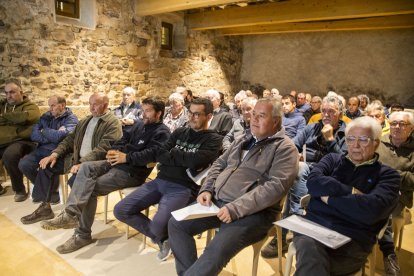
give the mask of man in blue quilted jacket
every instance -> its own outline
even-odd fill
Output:
[[[45,157],[50,155],[51,153],[57,146],[69,133],[73,131],[78,122],[78,119],[66,105],[66,101],[64,97],[54,95],[48,99],[49,110],[42,115],[38,123],[34,125],[31,136],[31,140],[37,144],[37,148],[32,152],[21,159],[18,166],[21,171],[34,185],[36,178],[40,160]],[[39,192],[37,187],[35,186],[33,190],[32,197],[34,202],[39,202],[44,200]],[[59,194],[57,190],[54,190],[51,199],[51,203],[59,203]]]

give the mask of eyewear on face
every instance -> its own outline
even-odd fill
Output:
[[[364,147],[368,145],[371,141],[375,141],[377,139],[373,139],[365,136],[355,137],[357,136],[347,136],[346,139],[347,144],[349,145],[353,145],[357,143],[358,142],[360,146],[364,146]]]
[[[205,112],[191,112],[189,109],[188,111],[188,115],[189,117],[193,117],[194,116],[195,118],[199,118],[200,116],[205,114]]]
[[[337,110],[333,109],[323,109],[321,110],[322,114],[328,113],[326,114],[332,115],[336,114]]]
[[[400,128],[404,128],[410,125],[410,124],[403,121],[392,121],[391,123],[390,121],[390,125],[391,127],[395,127],[399,126]]]

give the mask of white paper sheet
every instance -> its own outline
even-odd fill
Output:
[[[200,218],[205,217],[214,216],[218,213],[219,209],[216,205],[212,204],[211,206],[204,206],[198,203],[191,205],[175,211],[171,212],[172,216],[178,221],[185,220]]]
[[[335,231],[331,230],[316,223],[296,215],[292,215],[282,220],[275,222],[275,224],[282,227],[301,234],[311,237],[316,240],[329,247],[334,249],[338,248],[347,243],[352,239]]]

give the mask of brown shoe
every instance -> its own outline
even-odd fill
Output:
[[[44,229],[48,230],[67,229],[75,228],[79,226],[79,221],[77,217],[76,216],[72,216],[63,210],[58,216],[53,219],[45,221],[42,221],[40,225]]]
[[[31,224],[35,223],[39,221],[52,219],[54,218],[54,214],[50,206],[50,204],[42,202],[40,205],[32,214],[25,216],[21,218],[21,222],[24,224]]]
[[[63,244],[57,247],[56,250],[61,254],[65,254],[73,252],[78,250],[81,248],[94,242],[94,240],[92,239],[85,239],[76,234],[75,233],[72,237]]]

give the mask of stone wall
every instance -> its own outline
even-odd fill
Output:
[[[275,87],[284,93],[289,93],[291,89],[309,92],[313,94],[325,95],[328,89],[334,89],[346,96],[363,93],[386,102],[391,102],[398,100],[404,103],[411,97],[411,105],[414,106],[414,53],[413,49],[414,41],[414,29],[398,29],[394,30],[358,31],[315,33],[306,33],[271,35],[255,36],[244,37],[244,52],[241,79],[252,84],[259,84],[269,88]]]
[[[239,88],[242,50],[242,42],[240,38],[225,38],[215,36],[213,32],[187,32],[182,16],[173,14],[160,17],[138,17],[134,15],[134,0],[97,0],[97,24],[95,30],[56,23],[49,3],[54,1],[34,0],[1,0],[0,8],[0,88],[7,78],[13,77],[22,80],[25,92],[39,105],[46,105],[48,96],[57,93],[66,97],[69,105],[86,105],[90,94],[97,91],[107,92],[111,99],[111,104],[116,104],[120,102],[122,88],[127,85],[137,88],[140,97],[151,95],[158,95],[165,97],[179,85],[185,84],[197,95],[210,88],[216,88],[228,94],[233,94]],[[173,23],[177,41],[173,51],[160,50],[160,32],[162,20]]]

